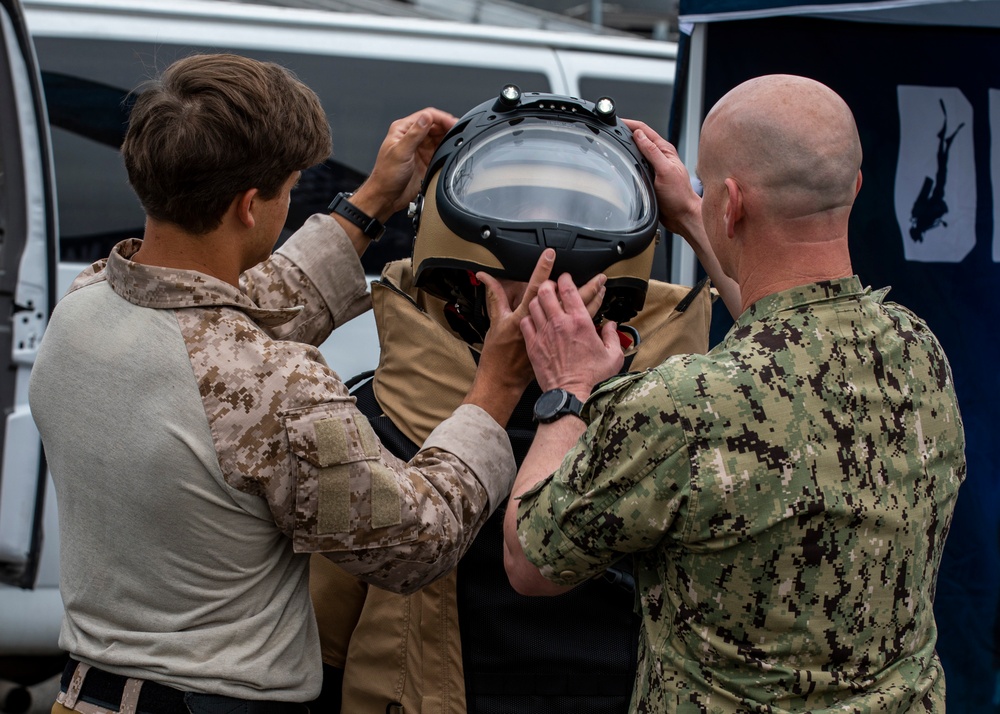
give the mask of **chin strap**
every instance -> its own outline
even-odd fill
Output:
[[[461,336],[468,344],[482,344],[490,324],[486,300],[486,288],[475,276],[472,271],[454,272],[455,280],[447,279],[446,283],[452,298],[445,307],[445,314],[451,329]],[[464,280],[464,284],[457,283]]]

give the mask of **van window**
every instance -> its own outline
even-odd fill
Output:
[[[61,259],[85,263],[105,257],[117,240],[142,234],[143,213],[129,187],[118,150],[127,117],[129,91],[155,75],[176,59],[197,52],[221,51],[209,47],[67,38],[35,37],[51,122],[59,207]],[[365,177],[392,120],[429,105],[460,115],[511,82],[540,91],[552,91],[546,74],[528,71],[352,57],[309,55],[290,52],[247,50],[240,54],[285,65],[318,94],[331,122],[334,148],[332,159],[304,174],[293,196],[284,238],[313,213],[322,212],[338,191],[353,191]],[[410,255],[413,230],[404,214],[390,220],[385,237],[366,251],[363,263],[368,274],[378,274],[385,262]]]
[[[619,117],[641,119],[662,136],[667,137],[673,89],[672,78],[670,83],[626,80],[619,77],[587,76],[581,75],[578,81],[583,98],[593,102],[606,95],[614,99]]]

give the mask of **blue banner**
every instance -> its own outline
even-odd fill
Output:
[[[860,2],[846,3],[842,0],[810,0],[806,6],[801,0],[680,0],[679,11],[681,18],[736,14],[746,16],[755,14],[786,10],[793,11],[805,11],[806,7],[811,12],[821,11],[825,8],[857,8],[862,7],[866,9],[888,8],[901,4],[895,0],[861,0]],[[905,4],[915,4],[909,1]]]
[[[842,95],[855,112],[863,146],[863,186],[851,218],[850,242],[855,271],[867,286],[891,286],[889,297],[923,316],[940,339],[951,361],[967,436],[968,477],[961,490],[938,581],[935,604],[939,633],[938,651],[946,669],[948,714],[1000,712],[1000,404],[1000,120],[1000,30],[993,28],[912,26],[789,17],[707,23],[706,108],[730,88],[752,76],[780,72],[814,77]],[[726,328],[726,319],[720,315],[713,336]]]

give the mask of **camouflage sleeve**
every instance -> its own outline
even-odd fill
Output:
[[[335,328],[370,309],[371,304],[363,269],[353,246],[337,221],[329,216],[318,214],[309,218],[301,228],[266,261],[241,275],[241,288],[261,308],[285,308],[293,306],[304,306],[302,313],[289,322],[268,329],[272,337],[317,345],[321,344]]]
[[[409,594],[454,569],[491,511],[509,490],[516,469],[506,432],[478,407],[464,405],[430,435],[423,447],[408,464],[396,458],[382,446],[366,418],[349,403],[325,405],[285,416],[290,451],[297,469],[293,541],[296,551],[322,552],[348,572],[383,589]]]
[[[179,310],[177,314],[207,415],[221,478],[229,488],[253,498],[253,512],[272,521],[299,552],[329,551],[328,557],[359,578],[389,590],[409,592],[452,569],[488,515],[488,508],[508,492],[516,469],[507,433],[485,412],[471,404],[459,408],[429,436],[423,449],[407,464],[392,455],[381,443],[342,382],[323,360],[317,348],[293,341],[272,339],[239,310]]]
[[[688,451],[669,392],[657,371],[625,376],[604,385],[589,399],[585,414],[591,424],[555,473],[522,496],[518,508],[518,535],[527,557],[547,579],[559,584],[574,585],[604,570],[625,554],[652,548],[663,538],[690,494]]]

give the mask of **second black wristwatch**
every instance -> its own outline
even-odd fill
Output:
[[[340,192],[328,206],[328,211],[339,215],[345,218],[351,223],[361,229],[362,233],[373,241],[378,241],[385,232],[385,226],[378,220],[366,214],[349,201],[353,193]]]
[[[536,401],[533,410],[534,419],[540,423],[550,423],[566,415],[573,415],[582,419],[582,412],[583,404],[576,396],[564,389],[558,388],[543,392]]]

